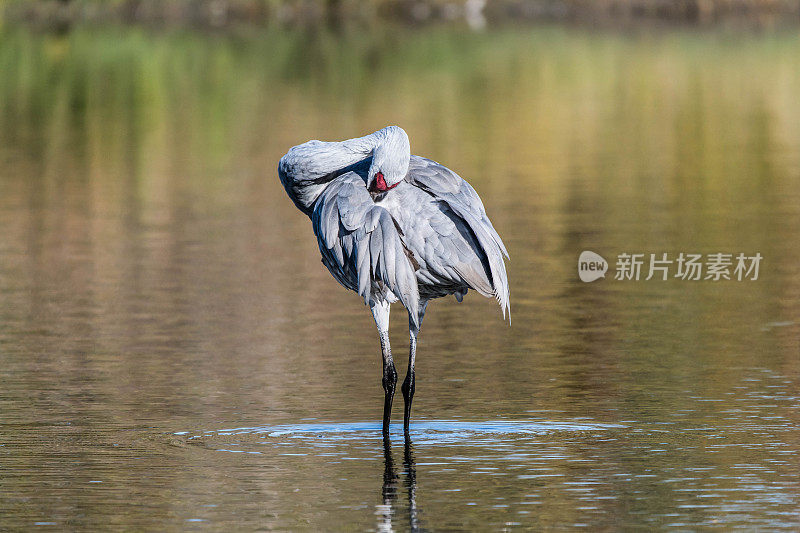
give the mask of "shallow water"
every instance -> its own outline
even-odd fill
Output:
[[[800,525],[800,305],[800,49],[797,35],[674,31],[635,35],[549,28],[500,30],[474,34],[452,29],[390,30],[371,33],[212,35],[134,30],[77,30],[59,37],[5,29],[0,39],[0,516],[7,529],[231,530],[548,529],[799,529]],[[342,138],[370,131],[395,122],[409,131],[413,151],[449,165],[474,184],[511,254],[512,327],[503,322],[495,303],[477,296],[431,303],[420,338],[411,446],[404,447],[399,425],[387,450],[379,437],[382,400],[378,342],[370,314],[355,295],[339,287],[321,265],[309,221],[288,201],[275,175],[276,160],[291,145],[309,138]],[[601,280],[586,285],[577,278],[577,257],[591,249],[613,263],[619,253],[760,253],[764,258],[757,281]],[[407,347],[406,318],[396,305],[390,332],[402,377]],[[403,416],[398,395],[394,420]]]

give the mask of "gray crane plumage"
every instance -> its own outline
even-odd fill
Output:
[[[389,304],[399,300],[408,311],[411,340],[409,372],[403,385],[406,407],[403,427],[407,436],[414,381],[414,362],[417,335],[428,300],[453,294],[460,302],[469,289],[497,300],[505,316],[510,310],[508,283],[504,260],[509,254],[487,215],[479,196],[471,186],[453,171],[429,159],[411,155],[407,136],[400,127],[390,126],[367,136],[340,142],[309,141],[292,148],[279,162],[279,177],[295,205],[311,218],[324,264],[341,285],[358,293],[371,308],[379,331],[384,362],[384,436],[388,436],[389,415],[396,377],[388,339]]]

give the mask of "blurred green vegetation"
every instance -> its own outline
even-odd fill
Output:
[[[57,30],[79,23],[139,23],[158,26],[187,25],[209,27],[227,27],[241,25],[303,25],[325,23],[339,25],[357,22],[370,24],[380,19],[416,24],[438,21],[465,23],[474,28],[481,28],[487,23],[504,23],[526,21],[561,21],[613,25],[650,21],[689,24],[714,24],[733,21],[750,26],[796,25],[800,19],[800,4],[794,0],[596,0],[493,0],[489,2],[472,0],[175,0],[167,2],[156,0],[2,0],[0,10],[8,20],[29,22]]]

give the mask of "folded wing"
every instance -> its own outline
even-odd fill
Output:
[[[313,230],[317,238],[323,262],[337,281],[345,287],[358,293],[368,303],[375,292],[387,287],[409,310],[417,310],[419,305],[419,292],[413,265],[407,254],[393,219],[387,210],[375,204],[367,191],[363,178],[351,171],[334,179],[316,201],[312,215]],[[409,315],[416,321],[417,313],[413,312]]]
[[[475,190],[463,179],[445,166],[428,159],[417,156],[412,155],[406,180],[429,195],[445,207],[444,212],[451,211],[457,218],[457,226],[463,225],[471,232],[478,244],[489,271],[492,288],[491,294],[497,299],[505,315],[506,311],[510,311],[509,293],[507,275],[503,258],[509,258],[508,253],[500,237],[486,214],[483,204]],[[477,280],[479,276],[467,276]],[[480,287],[474,286],[481,292]]]

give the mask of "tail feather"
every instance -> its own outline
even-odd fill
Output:
[[[479,221],[470,211],[456,207],[457,214],[463,218],[471,228],[486,257],[491,275],[492,293],[500,306],[505,320],[508,313],[509,324],[511,319],[510,310],[510,300],[507,274],[503,257],[508,255],[500,237],[488,221],[488,216]]]

